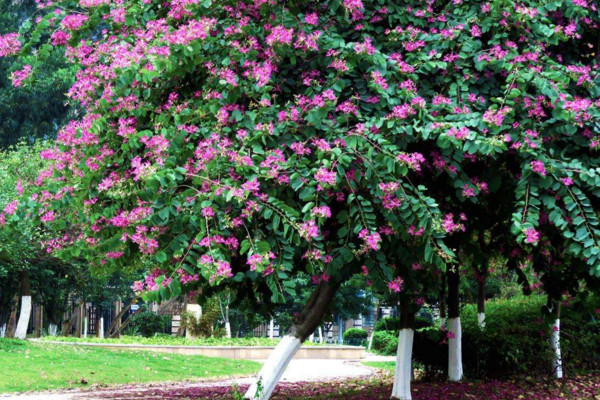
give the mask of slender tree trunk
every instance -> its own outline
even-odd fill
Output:
[[[97,326],[97,330],[96,328],[98,338],[103,339],[104,337],[104,322],[103,311],[101,307],[99,307],[97,313],[98,311]]]
[[[83,304],[83,338],[87,338],[88,328],[88,310],[87,303],[84,299]]]
[[[15,333],[17,320],[17,311],[19,303],[19,295],[15,295],[13,299],[13,302],[6,330],[5,335],[8,338],[13,338],[15,337]]]
[[[448,356],[448,379],[451,381],[461,381],[463,378],[462,353],[462,334],[460,316],[459,289],[460,277],[458,266],[454,266],[453,269],[449,268],[447,272],[448,288],[448,320],[447,322],[449,335],[448,344],[449,351]]]
[[[269,324],[269,338],[272,339],[274,338],[274,321],[271,317]]]
[[[126,306],[119,309],[119,305],[116,306],[117,315],[109,327],[107,334],[108,337],[113,338],[118,336],[122,330],[121,327],[121,320],[122,318],[132,306],[135,300],[133,300],[126,305]]]
[[[142,307],[140,307],[140,308],[131,314],[129,316],[119,327],[112,337],[116,336],[117,335],[127,327],[130,323],[132,319],[132,317],[142,312]]]
[[[41,337],[41,333],[43,324],[43,307],[40,303],[39,305],[36,305],[34,315],[34,337],[38,338]]]
[[[31,316],[32,306],[31,288],[29,278],[28,272],[23,270],[19,272],[19,277],[21,288],[21,309],[17,326],[14,337],[17,339],[26,339],[27,330],[29,325],[29,321]]]
[[[316,289],[312,294],[302,311],[295,317],[292,325],[288,331],[270,355],[263,366],[256,379],[245,394],[245,399],[268,400],[279,381],[285,369],[301,345],[315,329],[322,319],[328,309],[333,298],[339,286],[338,284],[331,284],[323,282]]]
[[[415,313],[410,310],[409,301],[405,300],[400,303],[400,328],[397,351],[393,386],[391,398],[401,400],[412,400],[411,393],[412,361],[412,352],[414,336],[415,322]]]
[[[480,329],[484,329],[486,324],[485,321],[485,289],[486,279],[483,274],[479,274],[477,277],[478,292],[477,297],[477,315],[478,325]]]
[[[183,322],[183,318],[181,314],[180,317],[180,324],[178,328],[177,335],[179,337],[183,337],[185,332],[185,326]],[[184,299],[184,302],[182,310],[182,314],[186,312],[188,301],[188,296],[186,295]]]
[[[554,355],[553,360],[553,364],[554,374],[555,378],[559,379],[563,378],[563,368],[561,352],[560,339],[560,312],[561,306],[560,302],[553,301],[553,311],[555,319],[554,320],[553,329],[551,339],[551,344],[553,351]]]

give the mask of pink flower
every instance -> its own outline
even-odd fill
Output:
[[[82,14],[71,14],[73,15],[68,15],[62,20],[61,25],[64,29],[71,30],[77,30],[81,28],[89,19],[88,15]]]
[[[0,35],[0,58],[8,55],[14,55],[19,52],[21,48],[20,35],[17,33],[10,33],[6,35]]]
[[[202,213],[204,217],[209,218],[213,217],[215,215],[214,210],[210,207],[206,207],[202,209]]]
[[[16,184],[16,189],[19,195],[22,195],[24,190],[20,179],[19,179]]]
[[[320,168],[315,174],[315,180],[321,183],[331,185],[335,185],[336,181],[336,172],[327,170],[326,168]]]
[[[31,65],[24,65],[23,69],[22,70],[18,70],[13,73],[11,79],[12,79],[12,83],[14,87],[18,87],[22,86],[22,82],[26,79],[31,75],[32,69]]]
[[[305,22],[306,23],[310,25],[318,25],[318,14],[316,13],[311,13],[306,15],[304,20]]]
[[[344,0],[343,6],[348,10],[351,11],[359,10],[364,8],[363,4],[361,0]]]
[[[536,160],[537,161],[532,161],[530,164],[531,167],[533,172],[537,173],[542,176],[546,176],[546,172],[544,164],[542,161]]]
[[[536,230],[532,228],[528,228],[525,232],[526,237],[524,242],[528,243],[537,244],[540,238],[540,234]]]
[[[141,281],[135,281],[131,287],[131,289],[135,292],[142,292],[144,289],[144,283]]]
[[[363,265],[361,268],[363,276],[368,276],[369,271],[368,270],[367,266]]]
[[[561,180],[565,186],[569,186],[573,185],[574,182],[572,178],[568,177],[564,178],[561,178]]]
[[[397,293],[401,292],[403,285],[404,281],[401,277],[397,277],[392,281],[388,282],[388,289],[393,292]]]
[[[55,215],[56,214],[52,211],[49,211],[45,213],[40,219],[42,222],[46,223],[54,221]]]
[[[4,213],[8,215],[11,215],[15,213],[18,205],[18,201],[16,200],[14,200],[6,205],[4,209]]]
[[[311,214],[318,217],[328,218],[331,217],[331,211],[329,207],[327,206],[323,206],[319,207],[316,207],[311,210]]]
[[[318,237],[319,235],[319,230],[317,226],[316,225],[314,220],[310,220],[306,222],[301,224],[299,228],[299,233],[301,237],[305,238],[309,242],[313,239]]]

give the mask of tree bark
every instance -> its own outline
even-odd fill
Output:
[[[408,301],[405,300],[400,302],[400,328],[397,351],[393,386],[391,398],[399,400],[412,400],[411,391],[412,363],[412,352],[414,336],[415,322],[415,314],[410,308]]]
[[[447,270],[448,292],[448,335],[449,333],[448,346],[449,350],[448,357],[448,379],[451,381],[461,381],[463,378],[462,353],[462,334],[460,318],[460,306],[459,295],[460,273],[457,265]]]
[[[75,309],[75,311],[73,311],[69,319],[63,324],[63,328],[61,332],[61,336],[68,336],[70,333],[77,320],[78,313]]]
[[[300,347],[302,342],[306,340],[322,320],[340,284],[322,282],[314,291],[301,312],[294,318],[293,323],[288,331],[270,355],[263,366],[256,379],[245,394],[245,399],[268,400],[279,381],[285,369],[297,351]]]
[[[19,279],[21,287],[21,308],[18,322],[14,336],[17,339],[26,339],[26,336],[32,309],[32,305],[31,288],[29,278],[27,271],[23,270],[19,272]]]
[[[41,333],[43,324],[43,306],[40,304],[35,307],[34,320],[34,337],[38,338],[41,337]]]
[[[17,310],[19,303],[19,296],[15,295],[13,299],[13,303],[9,319],[6,330],[5,335],[6,338],[14,338],[15,334],[17,318]]]

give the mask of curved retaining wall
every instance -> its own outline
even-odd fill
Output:
[[[42,343],[46,343],[87,347],[98,347],[122,350],[141,350],[175,354],[194,355],[198,355],[236,359],[257,360],[267,359],[274,347],[233,346],[192,346],[158,345],[122,344],[47,341],[39,341]],[[326,359],[349,360],[365,359],[365,348],[353,346],[307,346],[300,348],[293,359]]]

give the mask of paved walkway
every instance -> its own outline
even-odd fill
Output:
[[[296,382],[341,379],[349,379],[369,376],[374,374],[374,370],[363,365],[361,361],[393,361],[395,357],[382,357],[368,354],[364,360],[357,361],[343,360],[312,360],[308,359],[291,361],[282,378],[286,382]],[[111,388],[80,390],[73,390],[49,392],[40,392],[32,394],[12,395],[0,395],[0,400],[95,400],[106,394],[113,393],[117,390],[121,393],[126,392],[135,392],[152,388],[169,389],[180,389],[188,387],[209,386],[219,386],[237,384],[241,385],[250,383],[251,378],[240,378],[234,380],[202,382],[159,383],[139,385],[126,385],[119,387],[122,389]]]

